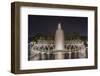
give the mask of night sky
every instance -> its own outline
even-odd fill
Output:
[[[64,33],[71,33],[75,32],[80,34],[82,36],[87,36],[88,32],[88,23],[87,25],[88,21],[88,18],[86,17],[72,17],[68,16],[70,17],[66,16],[65,17],[63,16],[50,16],[36,15],[28,15],[28,37],[32,37],[38,33],[43,33],[41,34],[47,35],[51,33],[54,33],[54,36],[59,22],[60,23],[61,23],[62,28],[64,31]]]

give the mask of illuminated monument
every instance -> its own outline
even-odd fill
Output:
[[[56,29],[55,40],[55,50],[64,50],[64,33],[62,29],[61,28],[61,24],[59,22],[58,27],[57,31]]]
[[[64,58],[62,50],[63,52],[64,48],[64,33],[62,29],[61,28],[61,24],[59,22],[58,27],[57,31],[56,29],[55,40],[55,49],[56,53],[55,51],[56,55],[55,53],[55,59],[63,59]]]
[[[29,43],[29,48],[28,46],[29,50],[29,54],[30,52],[29,56],[29,60],[52,60],[56,59],[54,60],[59,59],[74,59],[83,58],[87,58],[88,54],[87,56],[87,51],[88,47],[84,44],[86,42],[80,38],[76,39],[75,38],[73,39],[66,39],[66,37],[64,37],[64,32],[62,28],[61,29],[61,25],[59,22],[58,27],[55,33],[55,34],[52,39],[48,38],[50,39],[46,39],[46,38],[41,36],[37,39],[32,41]]]

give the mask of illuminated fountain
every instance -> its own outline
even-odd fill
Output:
[[[61,25],[59,22],[58,27],[55,34],[55,41],[54,39],[50,40],[46,39],[48,40],[44,40],[40,38],[41,39],[37,39],[37,41],[33,40],[33,41],[29,43],[29,49],[30,53],[29,60],[52,60],[56,59],[54,60],[61,59],[72,59],[83,58],[87,58],[88,56],[87,51],[88,49],[89,48],[84,45],[84,41],[80,39],[66,40],[64,38],[64,32],[62,28],[61,29]]]
[[[57,31],[56,29],[55,40],[55,52],[56,50],[55,55],[55,59],[63,59],[64,57],[63,52],[62,52],[64,49],[64,33],[62,29],[61,28],[61,24],[59,22],[58,27]]]

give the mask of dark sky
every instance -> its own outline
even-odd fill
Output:
[[[88,32],[87,31],[88,27],[87,22],[88,24],[88,18],[86,17],[70,17],[64,16],[66,17],[60,16],[50,16],[36,15],[28,15],[28,36],[31,37],[32,37],[38,33],[42,33],[46,35],[52,33],[56,34],[55,33],[59,22],[60,24],[61,22],[62,28],[64,31],[64,33],[70,33],[74,32],[78,33],[82,36],[87,36]]]

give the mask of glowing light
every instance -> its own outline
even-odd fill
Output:
[[[55,42],[55,50],[64,50],[64,34],[62,29],[61,28],[61,24],[59,22],[58,27],[57,31],[56,29]]]

